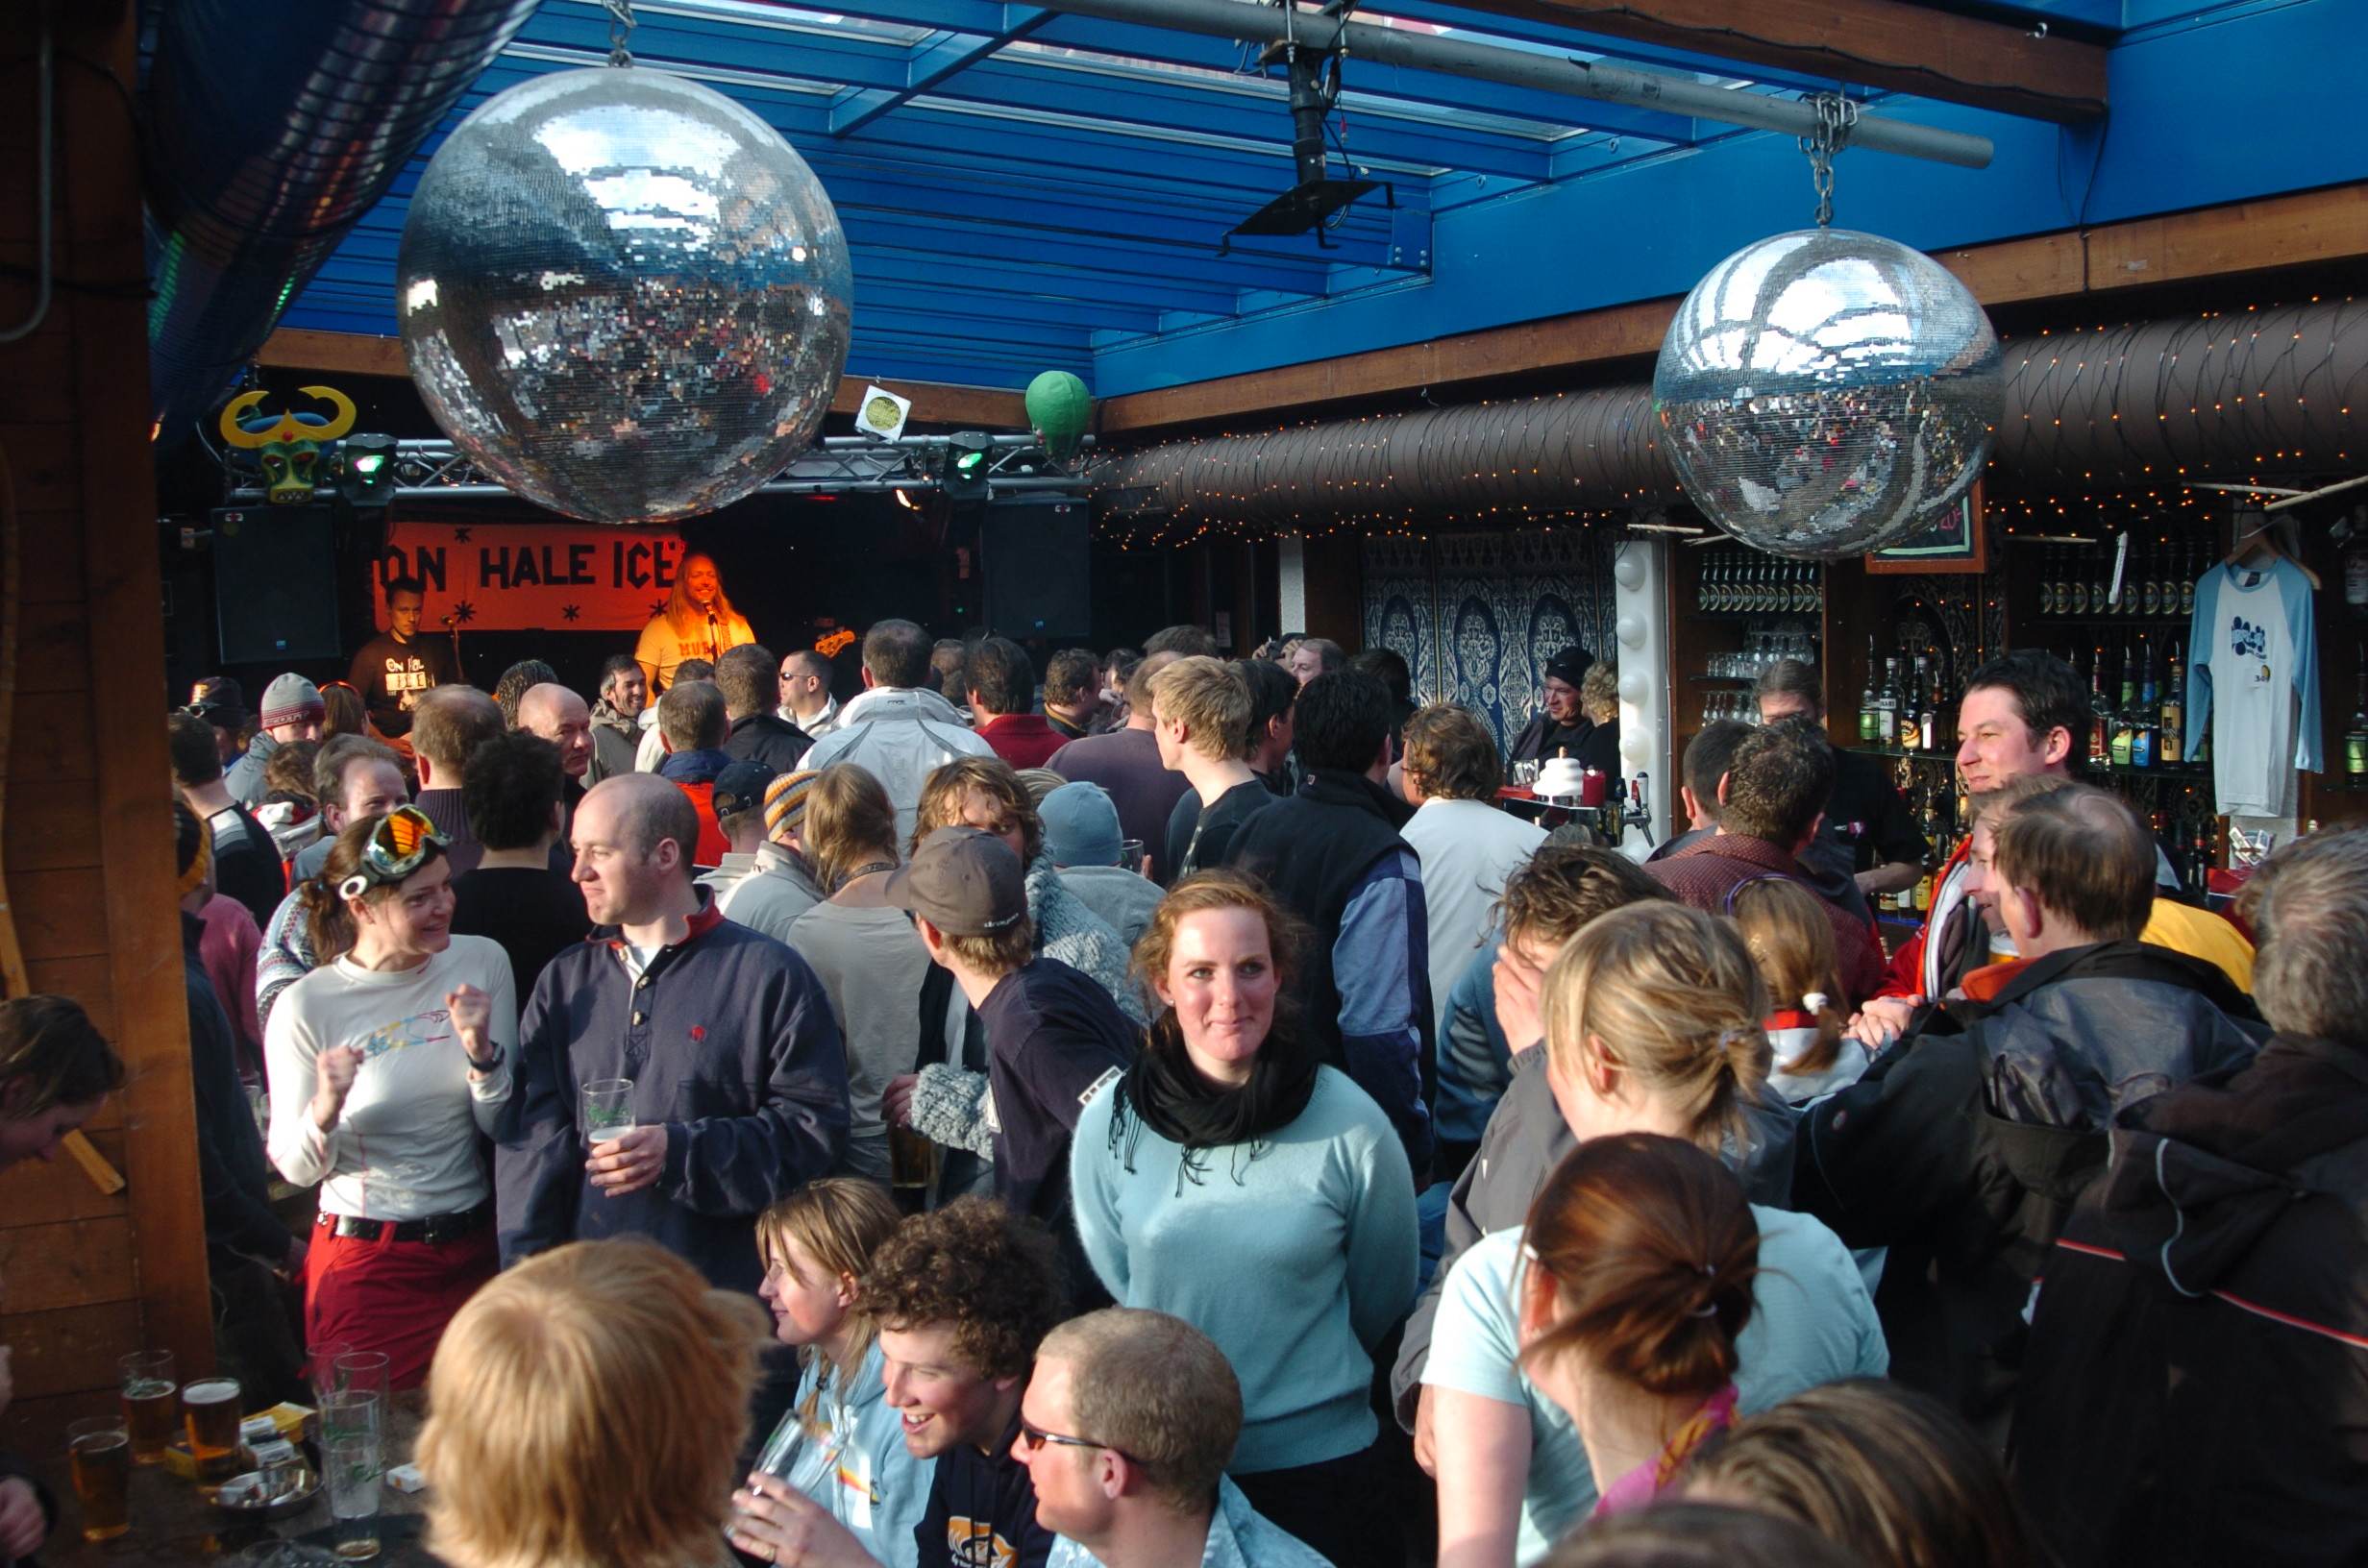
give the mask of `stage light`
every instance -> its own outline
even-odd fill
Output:
[[[357,508],[384,508],[396,489],[396,438],[384,434],[357,434],[346,437],[342,443],[343,470],[339,490],[346,500]]]
[[[897,503],[904,509],[917,511],[921,509],[902,487],[897,487],[892,493]]]
[[[957,503],[983,501],[989,494],[988,460],[991,443],[982,432],[959,431],[948,436],[947,457],[941,482],[948,499]]]

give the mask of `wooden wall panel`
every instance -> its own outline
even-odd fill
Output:
[[[0,440],[21,529],[14,587],[18,660],[5,793],[6,897],[35,988],[78,997],[126,1058],[130,1083],[88,1125],[92,1143],[128,1180],[123,1191],[102,1195],[74,1162],[29,1163],[0,1173],[0,1341],[12,1345],[16,1399],[0,1427],[0,1445],[24,1454],[57,1479],[64,1421],[113,1405],[115,1357],[144,1344],[175,1351],[185,1376],[211,1369],[212,1349],[170,835],[160,581],[146,399],[143,303],[60,289],[35,333],[0,348]],[[102,67],[58,72],[58,273],[70,278],[137,277],[144,269],[136,134],[106,73],[130,81],[136,71],[129,8],[53,6],[60,53]],[[30,139],[33,107],[20,63],[0,85],[0,148]],[[15,222],[32,205],[35,163],[22,148],[0,159],[0,211]],[[0,272],[0,321],[23,320],[32,303],[23,273]],[[0,260],[30,270],[34,247],[0,231]]]

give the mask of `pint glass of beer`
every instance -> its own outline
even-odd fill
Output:
[[[179,1418],[178,1387],[172,1352],[166,1351],[134,1353],[121,1358],[120,1398],[134,1463],[148,1465],[161,1462]]]
[[[930,1139],[907,1127],[891,1125],[888,1130],[892,1188],[899,1190],[925,1190],[936,1178],[938,1167],[938,1147]]]
[[[129,1487],[132,1468],[130,1433],[121,1415],[84,1418],[71,1423],[67,1433],[72,1482],[83,1514],[84,1539],[94,1542],[119,1537],[129,1531]]]
[[[240,1473],[242,1447],[239,1434],[242,1411],[241,1387],[234,1379],[215,1378],[186,1385],[181,1392],[190,1450],[201,1482],[217,1483]]]

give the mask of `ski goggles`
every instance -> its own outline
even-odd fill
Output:
[[[419,870],[433,849],[445,847],[451,841],[436,830],[431,819],[416,807],[407,804],[395,808],[384,816],[364,844],[361,866],[339,885],[340,896],[349,899],[362,896],[371,887],[401,882]]]

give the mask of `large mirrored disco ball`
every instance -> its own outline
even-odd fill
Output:
[[[1972,294],[1932,257],[1880,236],[1837,229],[1782,233],[1748,246],[1714,267],[1683,303],[1660,352],[1652,391],[1670,456],[1689,498],[1716,525],[1753,548],[1794,558],[1834,558],[1880,548],[1954,504],[1979,476],[1991,449],[2003,403],[1999,347],[1991,325]]]
[[[644,66],[557,72],[492,97],[451,135],[427,168],[411,203],[399,256],[396,304],[412,377],[433,417],[460,450],[515,492],[576,519],[621,523],[679,518],[723,506],[757,488],[810,444],[833,397],[849,346],[851,284],[845,236],[829,200],[804,160],[757,116],[709,88]]]

